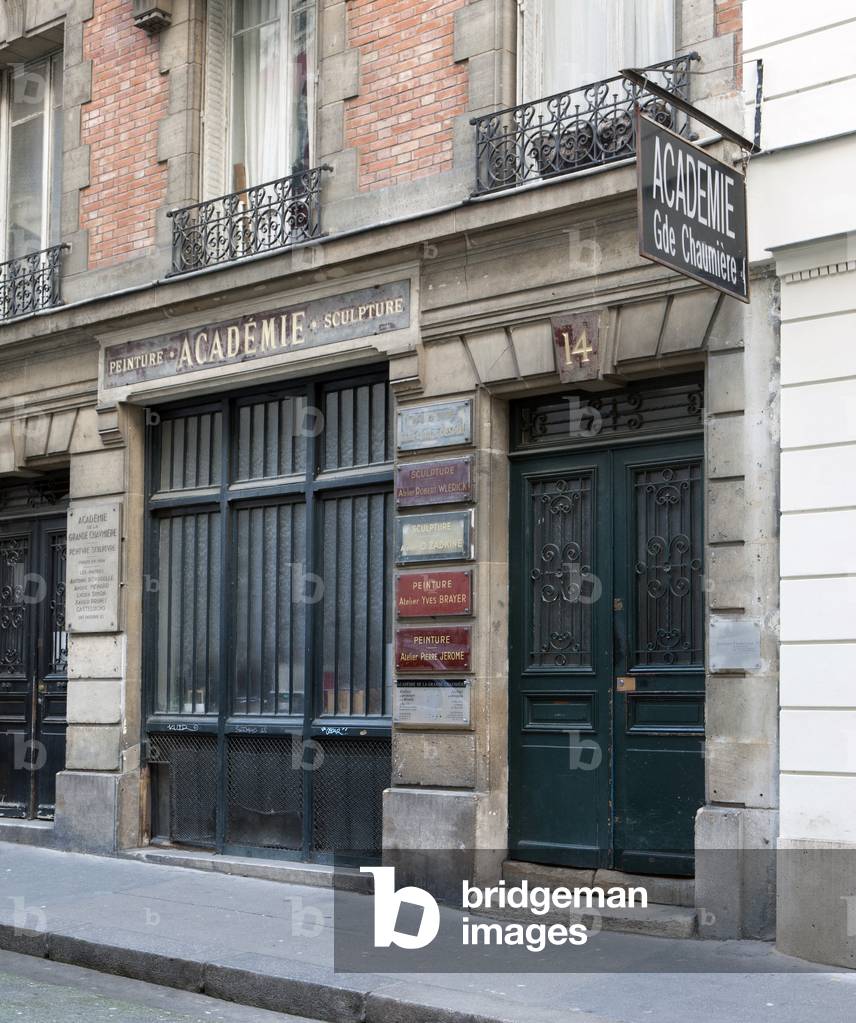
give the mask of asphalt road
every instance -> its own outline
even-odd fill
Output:
[[[0,951],[0,1023],[140,1023],[309,1023],[292,1016],[239,1006],[202,996],[21,955]]]

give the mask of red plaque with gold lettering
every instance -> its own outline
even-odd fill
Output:
[[[418,628],[398,628],[396,632],[395,661],[396,671],[400,673],[443,672],[469,672],[471,668],[471,630],[469,626],[449,626],[438,625]]]
[[[398,615],[403,618],[468,615],[472,613],[472,572],[468,570],[449,570],[445,571],[404,573],[396,577],[396,604]]]
[[[472,460],[469,456],[464,458],[402,464],[397,467],[395,489],[397,507],[410,507],[471,501],[473,493]]]

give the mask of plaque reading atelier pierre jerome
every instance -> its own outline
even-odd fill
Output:
[[[396,579],[396,606],[399,617],[406,618],[441,616],[460,616],[472,614],[472,571],[464,569],[428,572],[400,573]]]
[[[68,513],[66,614],[68,631],[77,633],[90,632],[116,632],[119,626],[119,588],[121,541],[121,504],[75,505]]]
[[[471,668],[471,627],[467,626],[432,625],[423,627],[400,627],[396,630],[395,651],[395,667],[397,672],[469,672]]]
[[[410,679],[396,681],[394,708],[394,722],[400,725],[436,726],[468,726],[470,722],[470,682],[465,679]]]
[[[472,500],[472,458],[467,458],[405,464],[398,467],[396,474],[395,497],[399,507],[465,502]]]
[[[453,560],[471,560],[473,555],[472,544],[472,511],[462,511],[442,514],[428,514],[399,517],[396,522],[396,557],[398,563],[403,564],[415,562]]]

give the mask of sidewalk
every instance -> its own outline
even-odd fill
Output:
[[[333,971],[333,894],[331,889],[293,885],[120,859],[101,858],[0,843],[0,947],[290,1014],[343,1023],[556,1023],[570,1019],[582,1023],[697,1023],[755,1023],[766,1018],[777,1023],[851,1023],[856,1017],[856,973],[826,973],[823,968],[782,957],[764,943],[686,941],[612,933],[599,935],[599,952],[624,971],[581,974],[431,974],[393,975],[337,974]],[[674,973],[648,972],[653,961],[693,962],[696,969],[719,972]],[[294,927],[294,910],[320,925]],[[344,898],[363,901],[369,913],[373,904],[368,896],[348,892]]]

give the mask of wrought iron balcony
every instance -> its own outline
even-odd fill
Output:
[[[688,118],[662,100],[649,96],[624,78],[617,77],[472,119],[476,134],[476,195],[517,187],[529,181],[565,174],[631,157],[635,154],[635,129],[634,108],[637,102],[648,115],[680,134],[686,134]],[[688,98],[689,64],[699,56],[693,53],[647,68],[648,78],[678,96]]]
[[[60,244],[0,264],[0,322],[27,315],[62,304],[60,289],[60,274],[62,253],[69,245]]]
[[[172,274],[180,274],[231,262],[246,257],[285,248],[320,236],[320,194],[322,173],[333,168],[323,166],[216,198],[168,213],[173,222]]]

